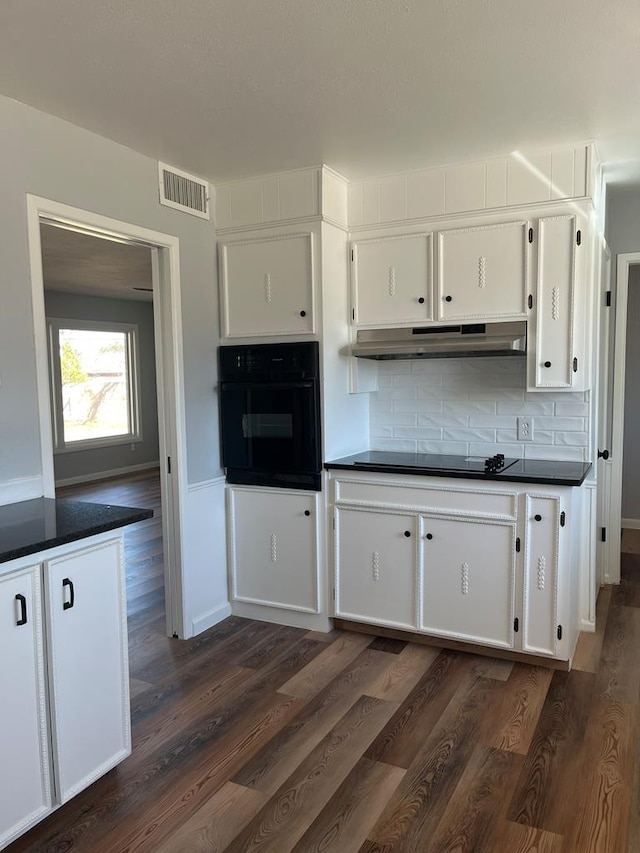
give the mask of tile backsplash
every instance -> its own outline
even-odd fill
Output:
[[[521,458],[588,461],[589,417],[588,392],[526,392],[525,360],[517,358],[466,358],[459,359],[379,361],[379,390],[371,395],[370,432],[372,449],[488,456],[498,452]],[[527,416],[533,420],[533,441],[523,442],[517,440],[517,416]]]

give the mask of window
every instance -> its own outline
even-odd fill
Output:
[[[50,367],[55,451],[60,452],[129,442],[141,439],[138,411],[137,327],[133,325],[97,322],[52,319],[48,321],[50,352]]]

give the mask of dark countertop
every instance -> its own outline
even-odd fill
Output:
[[[449,467],[439,467],[437,456],[428,454],[416,454],[370,451],[364,452],[324,463],[324,468],[330,470],[352,470],[420,476],[432,476],[453,478],[545,484],[560,486],[581,486],[591,468],[591,463],[544,460],[516,460],[503,471],[487,473],[482,470],[453,470]],[[465,457],[460,458],[464,463]]]
[[[134,508],[54,498],[38,498],[0,507],[0,563],[8,561],[140,521],[153,516],[153,509]]]

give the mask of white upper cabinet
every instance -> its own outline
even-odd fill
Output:
[[[375,326],[426,322],[433,319],[432,304],[432,233],[416,234],[361,240],[352,243],[352,276],[353,320],[360,326]]]
[[[222,319],[222,333],[225,338],[277,335],[298,335],[314,333],[314,275],[313,234],[307,233],[221,243],[219,249]]]
[[[535,326],[535,336],[529,347],[530,361],[529,381],[531,389],[584,389],[586,380],[585,365],[581,350],[583,311],[576,312],[576,273],[583,254],[582,235],[577,226],[576,216],[565,215],[539,219],[538,227],[538,266],[534,316]]]
[[[436,320],[476,320],[527,317],[529,223],[524,220],[505,223],[443,231],[438,234],[438,288],[436,298]]]

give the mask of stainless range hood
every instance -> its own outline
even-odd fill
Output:
[[[526,355],[526,321],[419,327],[403,329],[360,330],[357,334],[357,341],[352,347],[352,354],[357,357],[377,360],[468,357],[522,356]]]

